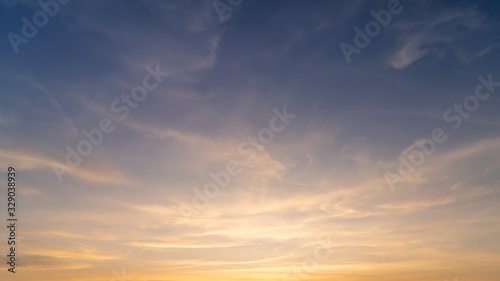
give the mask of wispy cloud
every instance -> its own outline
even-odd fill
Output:
[[[478,33],[495,28],[498,24],[490,23],[486,15],[480,12],[477,6],[472,6],[465,8],[459,7],[443,10],[438,8],[438,12],[432,12],[423,19],[411,20],[403,21],[395,24],[391,28],[396,32],[397,44],[397,48],[395,52],[389,56],[388,62],[393,68],[402,69],[432,52],[438,57],[443,56],[446,52],[451,51],[460,59],[465,62],[468,62],[475,58],[483,56],[493,49],[497,47],[495,43],[480,47],[481,48],[473,53],[466,52],[464,40],[472,40]]]

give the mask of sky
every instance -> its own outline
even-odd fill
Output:
[[[500,72],[500,5],[496,1],[366,0],[339,1],[177,0],[107,0],[103,1],[61,0],[0,0],[0,8],[0,132],[0,220],[1,280],[74,281],[189,281],[193,280],[244,281],[299,280],[324,281],[425,281],[497,281],[500,274]],[[16,168],[15,273],[11,272],[7,203],[8,167]]]

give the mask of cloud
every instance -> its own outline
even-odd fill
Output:
[[[73,6],[83,12],[63,14],[63,21],[73,34],[80,34],[85,35],[89,33],[101,39],[92,43],[93,48],[89,50],[102,58],[103,61],[115,63],[134,73],[142,70],[147,65],[162,64],[162,69],[184,79],[194,79],[191,72],[203,71],[214,67],[217,60],[217,52],[222,33],[216,28],[220,23],[216,17],[211,1],[179,1],[166,3],[161,1],[138,1],[135,8],[149,18],[147,22],[142,21],[132,9],[122,9],[116,10],[116,6],[120,6],[119,1],[84,3],[73,3]],[[89,37],[85,36],[78,38],[84,43],[88,43]],[[109,10],[115,10],[114,16],[110,18],[107,14]]]
[[[124,184],[128,183],[127,177],[117,169],[108,166],[101,163],[94,162],[74,168],[57,162],[57,159],[38,153],[29,153],[19,150],[0,150],[0,160],[5,163],[14,163],[16,167],[21,170],[42,170],[54,173],[52,164],[55,164],[60,169],[69,169],[72,171],[63,175],[66,176],[70,175],[75,176],[83,180],[90,182],[112,183],[117,184]],[[57,177],[53,174],[54,179]]]
[[[19,190],[18,189],[18,193],[27,197],[36,196],[42,196],[43,194],[43,192],[39,189],[35,188],[25,185],[23,185],[23,188]]]
[[[490,29],[493,26],[487,22],[487,18],[483,13],[479,12],[477,6],[471,6],[445,10],[437,13],[431,13],[427,18],[404,22],[395,23],[390,28],[396,32],[397,44],[396,50],[388,58],[388,64],[397,69],[403,69],[410,65],[414,62],[432,52],[440,56],[450,50],[460,59],[464,62],[468,62],[474,59],[485,55],[490,51],[495,48],[496,45],[481,46],[475,53],[466,53],[464,40],[468,40],[474,42],[477,35],[486,30]],[[445,49],[441,46],[447,46]]]
[[[34,269],[39,270],[59,270],[78,269],[89,268],[93,266],[88,263],[80,261],[76,259],[69,259],[66,257],[62,258],[49,256],[45,255],[41,255],[25,254],[18,263],[18,266],[30,270]]]
[[[23,240],[25,247],[22,252],[29,255],[45,256],[52,258],[58,258],[74,260],[98,261],[113,260],[123,257],[123,254],[117,254],[107,251],[103,251],[87,244],[78,242],[79,243],[70,242],[66,240],[61,243],[48,242],[41,240],[32,240],[27,239]]]
[[[8,115],[6,116],[0,116],[0,125],[7,127],[14,125],[18,123],[17,118],[16,118],[12,116]]]

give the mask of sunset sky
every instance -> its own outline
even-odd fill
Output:
[[[0,139],[0,227],[1,280],[32,281],[258,281],[299,280],[322,281],[498,281],[500,277],[500,5],[497,1],[367,0],[323,1],[201,0],[93,0],[0,0]],[[16,274],[8,272],[7,169],[11,165],[17,169],[17,201]]]

